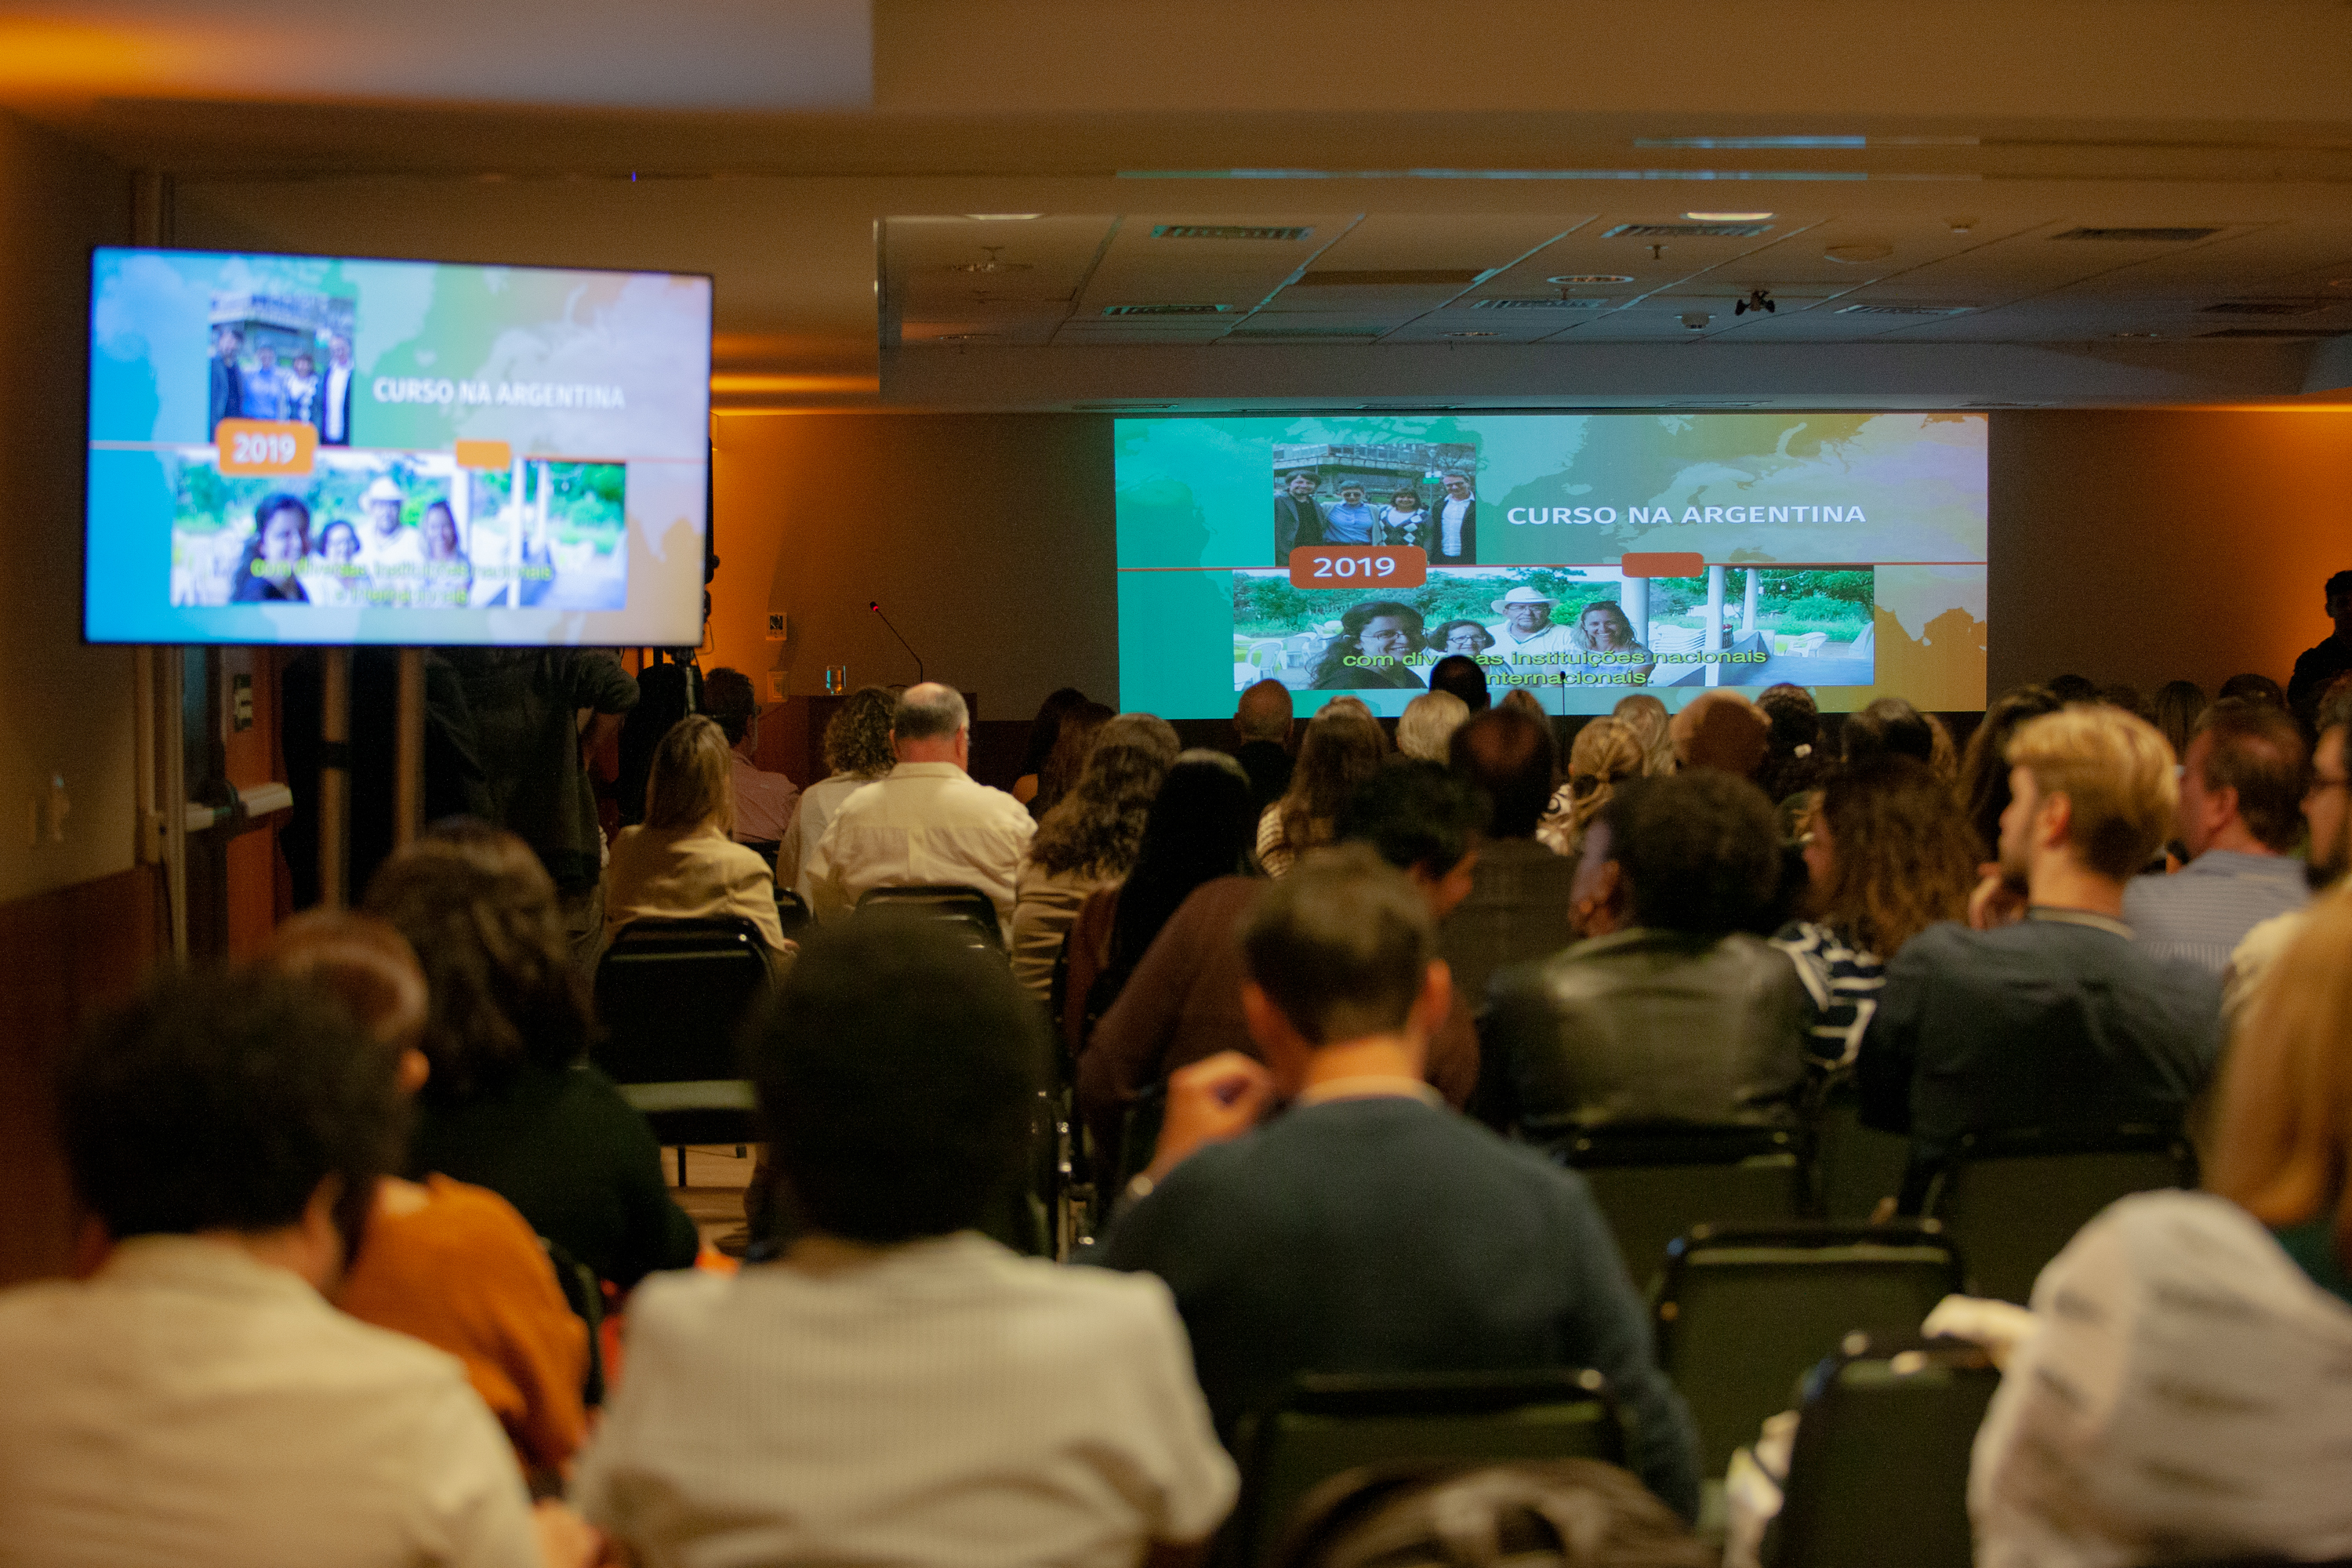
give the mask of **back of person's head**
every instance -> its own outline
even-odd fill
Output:
[[[1769,722],[1744,696],[1731,689],[1705,690],[1674,716],[1669,726],[1675,752],[1683,769],[1705,768],[1727,773],[1751,781],[1766,758]]]
[[[1509,709],[1538,720],[1547,720],[1549,716],[1533,692],[1523,687],[1514,687],[1496,703],[1496,707]]]
[[[1334,702],[1317,714],[1307,728],[1287,791],[1276,806],[1282,844],[1296,852],[1328,841],[1340,809],[1358,784],[1379,771],[1388,752],[1387,738],[1377,722],[1359,705],[1348,706]]]
[[[1100,731],[1115,716],[1111,708],[1090,700],[1066,710],[1062,717],[1055,742],[1037,773],[1038,786],[1031,808],[1040,818],[1053,809],[1070,793],[1085,772]]]
[[[1114,962],[1131,963],[1139,957],[1183,900],[1204,882],[1245,870],[1258,824],[1247,774],[1233,758],[1216,751],[1195,749],[1180,752],[1150,806],[1135,861],[1118,894],[1113,937]]]
[[[2150,700],[2147,716],[2155,723],[2178,757],[2185,757],[2188,743],[2210,702],[2202,689],[2194,682],[2179,679],[2161,685]]]
[[[1717,769],[1697,768],[1660,778],[1631,779],[1619,788],[1600,816],[1608,836],[1608,851],[1629,884],[1636,924],[1706,939],[1755,929],[1771,918],[1782,866],[1771,804],[1747,780]]]
[[[1424,984],[1437,948],[1428,904],[1402,873],[1366,846],[1350,846],[1309,856],[1287,877],[1261,891],[1242,931],[1242,946],[1248,976],[1309,1044],[1320,1047],[1402,1029]]]
[[[1470,716],[1470,709],[1461,699],[1446,692],[1433,689],[1410,700],[1399,721],[1396,734],[1397,749],[1402,755],[1433,763],[1446,762],[1452,735]]]
[[[1515,711],[1492,710],[1472,717],[1450,736],[1449,759],[1454,771],[1485,795],[1490,805],[1489,834],[1497,838],[1532,838],[1549,804],[1554,786],[1556,751],[1549,724]]]
[[[2046,684],[2047,689],[2061,705],[2075,702],[2095,702],[2098,699],[2098,689],[2095,682],[2080,674],[2066,673],[2053,678]]]
[[[1757,783],[1776,804],[1816,786],[1826,764],[1822,743],[1822,728],[1816,701],[1803,688],[1781,683],[1767,689],[1756,699],[1756,707],[1768,721],[1767,755],[1757,774]]]
[[[1848,718],[1843,728],[1843,757],[1849,764],[1857,765],[1885,756],[1901,755],[1932,766],[1935,752],[1934,731],[1924,717],[1908,700],[1896,697],[1882,697]]]
[[[808,935],[784,984],[749,1031],[750,1065],[783,1200],[802,1224],[819,1232],[865,1243],[891,1245],[975,1226],[1022,1166],[1044,1053],[1043,1018],[1003,963],[951,936],[940,923],[887,913],[822,927]]]
[[[2220,1072],[2219,1116],[2207,1176],[2208,1186],[2274,1230],[2297,1226],[2326,1214],[2331,1205],[2336,1257],[2352,1257],[2352,1054],[2344,1045],[2352,1036],[2352,967],[2343,961],[2352,947],[2352,892],[2341,889],[2314,899],[2299,935],[2266,973],[2232,1037]]]
[[[1998,855],[2000,819],[2011,801],[2007,746],[2017,727],[2027,720],[2056,710],[2061,704],[2048,687],[2029,685],[2005,691],[1989,706],[1963,752],[1955,790],[1978,839],[1980,856],[1988,860]]]
[[[2217,700],[2236,700],[2284,709],[2288,706],[2284,691],[2278,682],[2267,675],[2247,672],[2231,676],[2222,682],[2217,694]]]
[[[733,815],[732,759],[727,738],[719,724],[702,715],[690,715],[670,728],[655,749],[646,795],[645,826],[657,830],[688,830],[713,825],[723,831],[730,827]]]
[[[2352,725],[2352,671],[2336,678],[2324,689],[2315,707],[2315,729],[2320,735],[2331,729]]]
[[[1930,731],[1931,744],[1929,765],[1936,776],[1948,787],[1957,780],[1958,770],[1958,751],[1947,726],[1939,716],[1932,712],[1922,712],[1921,717]]]
[[[709,716],[719,724],[730,746],[741,742],[759,710],[752,682],[747,675],[731,668],[723,667],[710,670],[704,678],[703,688],[704,703]]]
[[[2020,724],[2010,741],[2006,756],[2012,768],[2026,769],[2042,797],[2063,795],[2071,805],[2068,839],[2084,866],[2094,872],[2119,881],[2134,876],[2174,831],[2179,796],[2172,755],[2159,733],[2147,721],[2099,703],[2076,703]]]
[[[1617,701],[1610,716],[1630,726],[1644,753],[1644,773],[1658,775],[1673,773],[1675,763],[1669,713],[1663,700],[1649,692],[1634,692]]]
[[[2345,595],[2352,595],[2352,569],[2333,574],[2326,582],[2323,591],[2325,599],[2333,600]]]
[[[418,1049],[429,1012],[429,993],[424,972],[409,942],[386,921],[353,910],[313,909],[292,915],[273,932],[260,962],[286,977],[320,985],[335,994],[371,1037],[396,1050]]]
[[[1336,842],[1369,844],[1390,866],[1435,879],[1452,872],[1476,846],[1488,818],[1488,802],[1474,785],[1439,764],[1400,757],[1359,785],[1345,803],[1336,822]]]
[[[1431,668],[1428,679],[1431,690],[1447,692],[1462,700],[1474,714],[1487,710],[1493,702],[1485,668],[1470,656],[1455,654],[1444,657]]]
[[[2305,795],[2308,755],[2300,729],[2282,708],[2225,698],[2210,706],[2201,717],[2195,734],[2208,742],[2202,755],[2201,785],[2210,794],[2231,788],[2236,790],[2238,816],[2249,832],[2265,847],[2282,855],[2293,849],[2304,830],[2300,806]]]
[[[1611,717],[1591,719],[1579,731],[1571,745],[1567,773],[1569,802],[1553,847],[1568,856],[1580,856],[1590,825],[1603,812],[1620,784],[1646,775],[1651,762],[1641,735],[1632,721]]]
[[[898,697],[892,721],[892,737],[899,742],[950,739],[969,725],[969,711],[961,692],[941,683],[925,682],[910,688]]]
[[[1289,689],[1277,679],[1267,679],[1259,680],[1244,690],[1238,700],[1234,721],[1236,733],[1244,742],[1263,742],[1279,744],[1286,741],[1294,720],[1294,700]]]
[[[2099,689],[2098,700],[2105,704],[2144,718],[2149,716],[2145,700],[2137,687],[2126,682],[2112,682]]]
[[[408,943],[425,970],[430,1006],[420,1045],[431,1066],[425,1098],[444,1104],[460,1103],[503,1087],[526,1062],[560,1069],[584,1055],[593,1025],[584,984],[570,961],[569,943],[552,883],[525,844],[502,830],[467,824],[436,827],[387,860],[371,882],[362,908],[390,923]]]
[[[334,1180],[334,1213],[349,1255],[355,1251],[377,1179],[395,1166],[406,1131],[393,1055],[372,1039],[338,996],[322,986],[256,969],[231,973],[177,973],[161,976],[70,1047],[58,1071],[58,1124],[76,1191],[114,1238],[220,1230],[262,1234],[298,1223],[322,1183]]]
[[[1826,831],[1832,863],[1827,887],[1815,890],[1814,917],[1883,960],[1892,960],[1906,942],[1933,922],[1963,918],[1980,859],[1973,833],[1948,786],[1926,765],[1907,756],[1885,756],[1831,774],[1823,787],[1814,831]]]
[[[869,686],[850,694],[827,722],[822,743],[824,763],[832,774],[858,778],[877,778],[889,771],[895,761],[891,742],[897,699],[887,688]]]
[[[1017,777],[1037,773],[1051,752],[1057,735],[1062,716],[1067,710],[1089,701],[1084,692],[1073,687],[1063,687],[1048,694],[1038,709],[1026,739]]]
[[[1141,841],[1147,814],[1181,746],[1174,728],[1154,715],[1139,712],[1117,715],[1097,728],[1079,779],[1044,816],[1028,849],[1031,858],[1051,875],[1080,870],[1095,877],[1118,876],[1132,864]]]

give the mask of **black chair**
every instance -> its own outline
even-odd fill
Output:
[[[1850,1077],[1832,1083],[1825,1092],[1814,1126],[1813,1174],[1816,1215],[1832,1223],[1859,1224],[1868,1221],[1881,1200],[1899,1194],[1908,1160],[1909,1138],[1864,1126]]]
[[[679,1182],[684,1184],[687,1144],[748,1144],[760,1139],[752,1085],[744,1077],[737,1048],[742,1019],[764,994],[769,973],[760,937],[750,920],[732,917],[705,920],[639,920],[623,927],[597,965],[593,995],[603,1032],[591,1058],[619,1087],[624,1097],[646,1116],[661,1142],[679,1148]]]
[[[1796,1131],[1769,1126],[1626,1123],[1580,1128],[1550,1144],[1552,1155],[1582,1173],[1614,1235],[1635,1287],[1644,1287],[1664,1264],[1668,1244],[1701,1224],[1790,1225],[1804,1215],[1807,1186]]]
[[[1622,1465],[1625,1441],[1616,1405],[1599,1373],[1550,1368],[1532,1371],[1384,1374],[1304,1373],[1270,1406],[1243,1420],[1234,1443],[1243,1483],[1235,1510],[1219,1541],[1215,1561],[1228,1568],[1250,1568],[1269,1561],[1292,1512],[1321,1482],[1362,1467],[1403,1462],[1591,1458]]]
[[[859,912],[890,908],[944,921],[961,922],[980,940],[973,943],[1003,952],[1003,939],[995,907],[985,892],[965,884],[913,884],[872,888],[860,897],[856,907]]]
[[[783,935],[791,939],[809,925],[813,917],[807,903],[792,889],[779,886],[775,892],[778,918]]]
[[[1765,1418],[1790,1406],[1800,1379],[1857,1329],[1915,1331],[1938,1300],[1962,1288],[1962,1260],[1933,1220],[1870,1227],[1811,1225],[1780,1227],[1703,1226],[1672,1244],[1654,1311],[1658,1363],[1685,1395],[1701,1438],[1704,1475],[1721,1476],[1737,1448],[1754,1441]]]
[[[1780,1511],[1767,1532],[1761,1557],[1767,1568],[1971,1568],[1972,1555],[1966,1492],[1973,1439],[2000,1379],[1987,1351],[1966,1342],[1856,1333],[1808,1377]]]
[[[2176,1124],[2135,1123],[2084,1129],[2029,1129],[1968,1134],[1928,1187],[1924,1211],[1939,1219],[1967,1258],[1971,1293],[2025,1303],[2037,1276],[2080,1228],[2111,1203],[2132,1193],[2198,1184],[2194,1152]]]
[[[1151,1164],[1165,1117],[1167,1087],[1164,1079],[1139,1090],[1123,1113],[1119,1146],[1117,1154],[1112,1201],[1124,1193],[1129,1184]]]
[[[583,1322],[587,1330],[588,1361],[583,1388],[583,1405],[592,1409],[601,1405],[605,1393],[602,1340],[604,1300],[602,1286],[594,1272],[553,1240],[541,1236],[540,1243],[548,1256],[567,1306]]]

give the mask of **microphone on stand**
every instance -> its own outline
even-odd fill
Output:
[[[918,668],[917,684],[922,683],[926,678],[924,672],[924,662],[917,652],[889,620],[877,601],[869,601],[869,612],[876,615],[915,660]]]

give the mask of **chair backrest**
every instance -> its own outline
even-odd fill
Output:
[[[1765,1126],[1688,1124],[1607,1124],[1574,1131],[1551,1146],[1554,1156],[1582,1173],[1613,1233],[1633,1283],[1642,1288],[1664,1264],[1668,1244],[1701,1224],[1792,1224],[1805,1213],[1806,1179],[1794,1131]]]
[[[568,1308],[581,1320],[587,1329],[587,1366],[582,1391],[583,1405],[593,1409],[601,1405],[606,1393],[602,1342],[604,1300],[601,1283],[592,1270],[554,1240],[542,1237],[538,1238],[550,1261]]]
[[[644,1115],[663,1143],[747,1142],[759,1138],[752,1090],[738,1056],[741,1023],[767,989],[768,970],[756,928],[746,918],[640,921],[624,927],[598,963],[593,994],[603,1032],[591,1056]]]
[[[1220,1563],[1254,1565],[1266,1561],[1293,1511],[1320,1483],[1360,1467],[1403,1462],[1504,1462],[1521,1459],[1591,1458],[1622,1465],[1625,1441],[1614,1402],[1599,1373],[1567,1369],[1396,1374],[1303,1373],[1271,1407],[1245,1419],[1235,1438],[1243,1488],[1218,1554]]]
[[[1768,1532],[1762,1560],[1770,1568],[1972,1568],[1971,1536],[1965,1498],[1972,1446],[2000,1375],[1985,1350],[1965,1342],[1856,1334],[1809,1377],[1780,1513]]]
[[[2021,1303],[2028,1301],[2034,1279],[2081,1227],[2114,1201],[2136,1192],[2197,1185],[2195,1153],[2177,1126],[2137,1123],[2085,1129],[2027,1129],[1969,1134],[1929,1187],[1925,1211],[1940,1219],[1967,1258],[1971,1292]]]
[[[877,887],[867,890],[857,901],[856,910],[863,911],[884,909],[896,910],[945,921],[962,922],[982,941],[976,944],[1003,950],[1003,935],[994,904],[984,891],[966,884],[911,884]]]
[[[790,938],[811,924],[812,914],[808,905],[793,889],[779,886],[774,892],[779,922],[784,935]]]
[[[1700,1435],[1704,1475],[1722,1475],[1735,1449],[1754,1441],[1765,1418],[1795,1405],[1800,1380],[1856,1330],[1913,1333],[1938,1300],[1962,1288],[1962,1260],[1933,1220],[1885,1226],[1702,1226],[1673,1243],[1654,1309],[1657,1359],[1685,1395]]]
[[[1906,1135],[1877,1131],[1861,1124],[1859,1102],[1850,1077],[1843,1077],[1828,1087],[1816,1121],[1813,1167],[1817,1213],[1832,1223],[1866,1222],[1881,1199],[1899,1194],[1908,1160],[1909,1140]]]

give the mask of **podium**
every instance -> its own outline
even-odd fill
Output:
[[[823,754],[823,740],[825,729],[847,698],[844,695],[790,696],[782,701],[763,706],[760,717],[760,739],[754,758],[761,768],[783,773],[803,789],[828,775]],[[981,700],[976,692],[963,691],[963,696],[975,733],[981,719]]]

